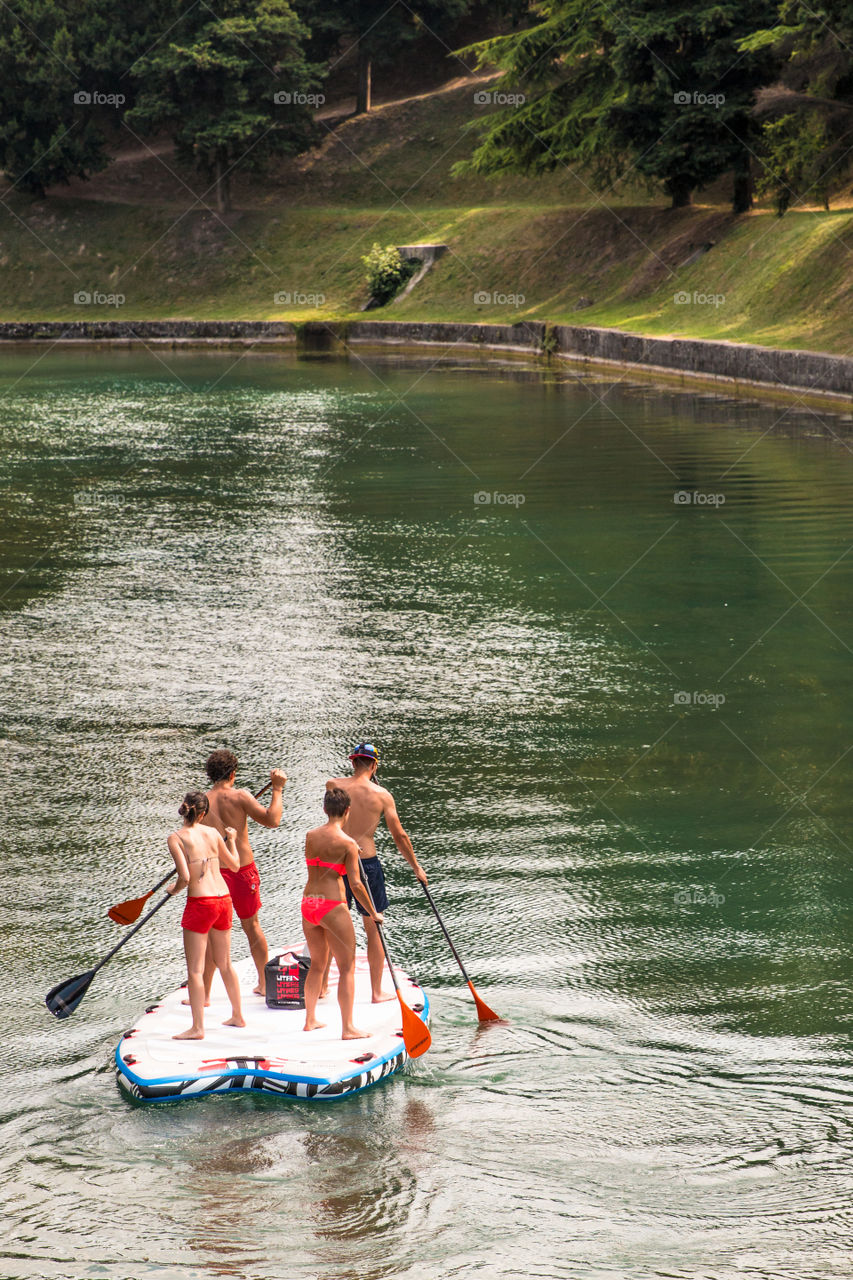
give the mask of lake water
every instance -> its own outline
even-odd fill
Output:
[[[8,795],[2,827],[4,1032],[0,1044],[1,1273],[5,1278],[427,1280],[449,1277],[805,1278],[850,1276],[853,1174],[851,770],[853,493],[851,421],[810,410],[589,378],[373,358],[339,360],[149,352],[5,352],[0,365],[2,740]],[[105,907],[147,889],[167,868],[165,837],[209,750],[225,744],[239,752],[242,784],[260,786],[274,763],[290,771],[281,829],[256,833],[266,928],[272,941],[298,933],[303,831],[317,822],[324,778],[343,767],[350,744],[368,734],[379,743],[389,786],[479,992],[509,1023],[480,1029],[458,971],[409,871],[385,837],[391,954],[427,987],[433,1007],[433,1049],[398,1078],[335,1106],[236,1096],[153,1107],[131,1106],[115,1088],[111,1054],[124,1028],[183,976],[178,907],[164,909],[98,977],[72,1020],[57,1024],[42,1006],[49,986],[88,967],[118,939]]]

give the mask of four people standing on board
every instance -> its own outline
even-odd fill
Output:
[[[378,929],[388,902],[383,870],[373,838],[383,817],[397,848],[422,884],[428,881],[398,816],[393,796],[375,782],[379,754],[371,743],[363,741],[351,752],[352,776],[328,780],[323,804],[327,822],[307,833],[305,849],[308,876],[301,907],[303,929],[312,961],[305,983],[306,1032],[322,1027],[316,1016],[316,1003],[325,993],[332,958],[336,960],[343,1039],[358,1039],[366,1034],[353,1025],[355,934],[349,909],[354,901],[366,929],[372,1003],[395,998],[382,988],[384,954]],[[259,877],[248,835],[248,818],[270,829],[280,826],[285,772],[274,768],[271,773],[272,797],[266,809],[247,791],[234,787],[238,758],[224,748],[211,753],[205,765],[211,785],[207,793],[188,793],[179,810],[185,825],[167,840],[180,877],[169,893],[189,888],[183,923],[192,1025],[179,1039],[203,1039],[203,1009],[209,1002],[214,969],[219,968],[232,1006],[232,1017],[223,1025],[243,1027],[239,987],[230,959],[232,902],[248,940],[257,971],[256,994],[264,995],[268,946],[258,918],[260,908]]]

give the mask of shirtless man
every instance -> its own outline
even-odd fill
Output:
[[[209,809],[202,822],[217,829],[222,836],[228,826],[236,829],[236,845],[239,857],[239,870],[233,873],[224,867],[222,872],[232,898],[234,908],[249,942],[251,953],[256,966],[258,982],[253,992],[265,995],[265,979],[264,968],[268,959],[268,945],[258,918],[261,902],[259,891],[260,879],[248,833],[248,818],[267,828],[278,828],[282,815],[282,791],[287,779],[283,770],[271,770],[272,796],[266,809],[246,790],[234,788],[235,776],[238,763],[236,756],[226,749],[213,751],[206,763],[206,771],[212,786],[206,793],[209,803]],[[205,999],[208,1004],[214,968],[212,957],[208,952],[205,965]]]
[[[363,867],[362,876],[369,890],[376,912],[383,913],[388,905],[383,868],[376,851],[374,835],[383,816],[389,832],[398,850],[409,864],[418,880],[427,885],[427,876],[415,855],[411,841],[400,821],[393,796],[374,781],[378,765],[378,752],[370,742],[360,742],[349,756],[353,766],[353,776],[327,780],[327,791],[339,788],[347,792],[352,802],[342,829],[360,846]],[[373,1003],[394,999],[395,995],[382,990],[384,953],[376,925],[355,898],[357,908],[365,926]],[[355,900],[348,882],[345,878],[348,906]]]

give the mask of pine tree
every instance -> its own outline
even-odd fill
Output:
[[[831,188],[846,178],[853,166],[853,12],[846,0],[825,0],[817,10],[796,0],[783,0],[775,25],[759,31],[740,43],[746,53],[770,48],[779,64],[779,80],[758,92],[756,113],[763,125],[760,152],[764,167],[760,188],[773,193],[780,217],[796,200],[817,199],[828,209]]]
[[[259,169],[275,154],[293,153],[307,146],[313,136],[313,108],[316,104],[317,69],[307,62],[303,46],[309,34],[286,0],[217,0],[216,12],[204,3],[188,7],[176,2],[173,21],[162,40],[133,66],[138,96],[127,123],[147,131],[166,130],[174,139],[178,156],[193,163],[215,186],[219,211],[229,210],[231,175],[239,167]]]
[[[30,0],[20,14],[7,5],[0,5],[0,164],[11,184],[24,191],[43,197],[46,187],[89,174],[106,166],[105,137],[99,125],[80,35],[96,6],[87,0],[80,0],[73,21],[67,6],[54,0]]]
[[[738,40],[773,18],[771,0],[723,0],[719,3],[660,0],[632,0],[620,8],[594,0],[544,0],[538,7],[543,19],[531,29],[472,46],[482,64],[495,63],[505,72],[501,87],[525,94],[523,105],[509,107],[486,125],[486,135],[470,163],[479,172],[548,170],[563,164],[584,169],[597,186],[604,187],[634,172],[663,187],[674,207],[690,202],[693,192],[730,170],[734,175],[733,207],[739,212],[751,204],[750,155],[759,131],[751,113],[754,90],[767,79],[773,57],[765,50],[748,53],[738,48]]]

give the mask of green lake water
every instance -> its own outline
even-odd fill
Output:
[[[853,762],[853,436],[849,419],[807,409],[633,385],[626,380],[410,360],[176,353],[159,347],[149,353],[8,351],[0,361],[2,754],[5,771],[0,928],[5,1024],[0,1043],[0,1276],[55,1279],[436,1280],[447,1277],[707,1280],[846,1277],[853,1273],[853,999],[850,781]],[[42,1005],[48,987],[92,965],[118,938],[105,907],[148,888],[167,868],[165,837],[209,750],[227,744],[240,754],[242,784],[259,786],[274,763],[290,772],[281,829],[254,833],[270,940],[298,932],[304,830],[318,822],[323,783],[362,735],[378,741],[389,786],[478,990],[509,1022],[483,1029],[424,899],[385,836],[392,953],[430,992],[434,1048],[398,1078],[335,1106],[236,1096],[153,1107],[131,1106],[116,1089],[111,1056],[124,1028],[183,977],[178,907],[163,909],[99,976],[71,1020],[57,1024]]]

